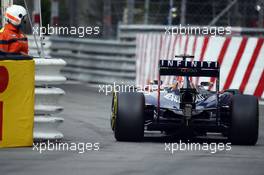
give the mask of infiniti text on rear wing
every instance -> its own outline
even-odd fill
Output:
[[[220,68],[218,63],[217,62],[207,61],[191,61],[173,60],[160,60],[159,67],[159,71],[160,75],[168,75],[183,76],[202,77],[219,77],[220,72]]]

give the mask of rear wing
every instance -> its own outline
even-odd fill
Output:
[[[168,75],[183,76],[202,77],[218,77],[219,79],[220,72],[220,68],[218,62],[206,61],[191,61],[173,60],[160,60],[159,65],[159,72],[161,76]]]
[[[218,62],[206,61],[186,61],[186,58],[191,58],[188,56],[178,56],[176,57],[181,57],[184,59],[182,60],[160,60],[159,65],[158,87],[158,91],[157,96],[158,94],[157,107],[157,112],[158,118],[157,116],[157,121],[159,121],[160,109],[160,94],[161,76],[168,75],[194,77],[215,77],[216,79],[217,99],[217,120],[218,122],[219,108],[218,110],[219,98],[219,84],[220,68]],[[189,92],[192,91],[192,88],[182,88],[182,90],[188,90]]]

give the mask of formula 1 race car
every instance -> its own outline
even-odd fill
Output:
[[[173,135],[179,133],[185,133],[181,131],[188,131],[192,137],[201,136],[205,136],[209,133],[220,133],[234,144],[245,145],[255,145],[258,139],[259,112],[258,111],[258,99],[251,95],[243,95],[237,90],[232,89],[219,92],[219,84],[220,68],[217,62],[197,61],[187,61],[187,56],[182,56],[182,60],[160,60],[159,67],[159,78],[157,81],[157,89],[150,92],[114,92],[112,103],[111,126],[117,141],[141,141],[144,137],[144,131],[162,131],[162,133]],[[161,88],[161,83],[160,76],[184,76],[182,88],[168,87]],[[195,85],[190,81],[190,77],[216,77],[216,91],[210,91],[205,88],[211,82],[202,82],[200,86]]]

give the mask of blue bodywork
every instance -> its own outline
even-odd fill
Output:
[[[166,109],[174,111],[181,111],[180,106],[180,93],[179,89],[173,90],[170,88],[164,88],[160,93],[160,108],[162,109]],[[198,88],[198,93],[196,96],[196,106],[195,110],[200,111],[217,107],[217,97],[216,92],[211,92],[200,88],[199,90]],[[156,91],[152,91],[154,92],[150,92],[144,93],[145,97],[145,104],[148,105],[157,107],[158,99],[158,92]],[[226,106],[230,105],[232,94],[228,92],[224,92],[219,95],[219,106]]]

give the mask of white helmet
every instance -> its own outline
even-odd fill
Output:
[[[5,17],[7,20],[8,21],[12,24],[16,26],[19,26],[24,18],[27,14],[27,12],[25,8],[19,5],[11,5],[11,6],[7,8],[5,15]]]

